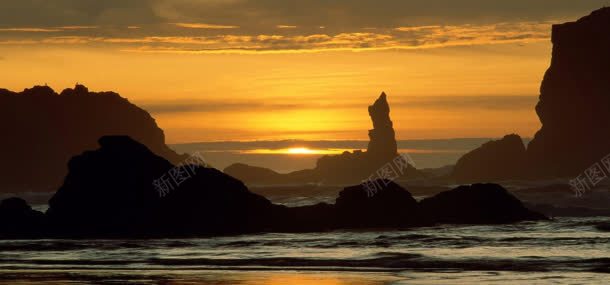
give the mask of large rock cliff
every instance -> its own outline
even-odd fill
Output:
[[[544,77],[541,87],[540,101],[535,108],[543,126],[529,145],[527,152],[532,169],[538,177],[568,177],[577,175],[610,153],[610,71],[610,8],[603,8],[577,21],[553,26],[552,36],[553,48],[551,64]]]
[[[95,149],[99,138],[106,135],[127,135],[141,142],[157,154],[176,163],[186,158],[177,154],[166,146],[164,133],[157,125],[154,119],[144,110],[132,104],[128,100],[113,92],[90,92],[85,86],[77,85],[74,89],[66,89],[59,94],[47,86],[36,86],[18,93],[0,89],[0,128],[3,138],[0,142],[0,156],[2,160],[0,167],[2,189],[6,192],[39,191],[54,191],[61,183],[67,172],[66,166],[70,158],[86,150]]]
[[[540,97],[536,109],[542,126],[524,151],[520,139],[507,137],[499,141],[488,143],[462,157],[457,163],[453,176],[459,182],[472,182],[495,181],[509,179],[544,179],[556,177],[570,178],[578,176],[594,164],[603,160],[610,154],[610,67],[610,8],[603,8],[577,21],[553,26],[552,37],[553,48],[551,64],[544,76],[540,90]]]

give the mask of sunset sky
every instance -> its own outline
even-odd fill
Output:
[[[226,140],[306,139],[367,139],[367,131],[371,126],[366,108],[384,90],[393,109],[391,114],[399,139],[477,137],[498,137],[512,132],[529,138],[540,126],[534,110],[542,77],[551,59],[550,31],[552,24],[575,20],[595,9],[610,5],[610,0],[541,0],[505,1],[483,0],[370,1],[356,0],[345,1],[225,0],[117,0],[99,1],[77,0],[0,1],[0,87],[17,91],[45,83],[59,91],[80,82],[94,91],[115,91],[151,112],[165,132],[169,143]]]

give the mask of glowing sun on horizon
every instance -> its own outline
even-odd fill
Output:
[[[289,147],[291,148],[271,149],[256,149],[243,151],[240,153],[253,154],[264,154],[285,155],[337,155],[342,153],[345,151],[352,151],[354,150],[336,149],[314,149],[306,147]]]
[[[304,147],[296,147],[294,148],[288,148],[286,151],[287,154],[318,154],[321,152]]]

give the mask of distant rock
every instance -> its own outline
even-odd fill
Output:
[[[154,154],[143,145],[126,136],[112,136],[99,139],[100,148],[75,157],[69,162],[69,173],[63,185],[51,199],[47,213],[55,233],[59,235],[78,236],[129,236],[152,235],[172,236],[236,233],[264,230],[264,223],[270,219],[266,215],[272,208],[271,203],[261,196],[251,193],[241,182],[214,169],[193,165],[175,167],[168,161]],[[163,182],[169,187],[160,193],[154,182]]]
[[[47,86],[36,86],[19,93],[0,88],[0,128],[5,139],[0,141],[0,156],[2,160],[0,171],[3,175],[2,184],[4,189],[9,192],[54,191],[60,185],[67,172],[66,165],[70,158],[86,150],[95,149],[99,138],[106,135],[128,135],[141,142],[157,154],[175,163],[182,160],[187,156],[180,156],[166,146],[164,134],[155,121],[146,111],[132,104],[128,100],[113,92],[90,92],[84,85],[77,85],[72,89],[65,89],[59,94]]]
[[[242,181],[248,181],[248,185],[264,185],[272,182],[275,184],[282,184],[305,183],[312,181],[315,174],[312,170],[305,170],[297,171],[287,174],[282,174],[267,168],[252,166],[240,163],[236,163],[229,166],[230,167],[225,168],[223,172],[237,178]]]
[[[551,64],[544,77],[541,87],[541,95],[536,110],[543,127],[538,132],[528,146],[527,153],[533,171],[537,177],[575,177],[595,163],[610,154],[610,79],[610,7],[600,9],[577,21],[553,26],[552,38],[553,50]]]
[[[420,204],[422,215],[431,219],[436,223],[459,224],[496,224],[511,223],[529,220],[542,220],[547,218],[543,215],[532,211],[526,208],[520,201],[501,186],[496,184],[472,184],[474,185],[461,186],[451,190],[440,193],[432,197],[422,200]]]
[[[242,180],[249,185],[262,184],[272,185],[277,184],[306,183],[320,183],[342,185],[348,185],[355,184],[367,179],[394,178],[421,178],[426,176],[403,158],[399,155],[392,122],[389,115],[390,109],[386,94],[382,93],[378,99],[368,109],[373,125],[373,129],[369,130],[370,141],[366,152],[361,151],[345,152],[340,155],[325,155],[318,160],[314,169],[298,171],[286,174],[280,174],[268,169],[239,164],[235,164],[225,168],[224,172]],[[389,164],[393,164],[394,171],[390,177],[378,177],[378,171]],[[395,165],[397,161],[399,166]]]
[[[453,177],[457,183],[488,182],[496,182],[513,179],[522,178],[526,173],[528,167],[526,159],[526,148],[520,136],[514,134],[506,136],[500,140],[487,142],[480,147],[466,154],[459,159],[454,168],[453,173]]]
[[[224,169],[224,172],[228,174],[238,174],[234,176],[244,181],[248,181],[253,184],[263,183],[267,181],[274,181],[281,180],[281,174],[273,170],[261,167],[251,166],[241,163],[235,163]]]
[[[45,218],[43,213],[32,209],[25,200],[18,198],[8,198],[0,202],[0,238],[8,238],[19,237],[24,238],[41,236],[46,230]]]

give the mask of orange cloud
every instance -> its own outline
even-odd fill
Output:
[[[0,28],[0,31],[9,32],[60,32],[64,30],[57,28],[29,28],[25,27],[23,28]]]
[[[22,27],[4,28],[0,28],[0,31],[11,32],[24,32],[28,33],[33,32],[43,32],[41,33],[50,32],[60,32],[72,30],[95,29],[100,28],[97,26],[78,26],[74,25],[76,26],[65,26],[45,28],[35,27]]]
[[[441,26],[435,25],[429,25],[427,26],[417,26],[405,27],[401,27],[395,28],[396,31],[407,32],[415,31],[430,30],[437,29],[441,28]]]
[[[227,25],[205,24],[207,23],[172,23],[176,26],[184,28],[197,29],[234,29],[239,28],[239,26]]]
[[[96,29],[100,27],[98,26],[80,26],[76,25],[74,26],[65,26],[57,27],[58,29],[65,30],[74,30],[91,29]]]

